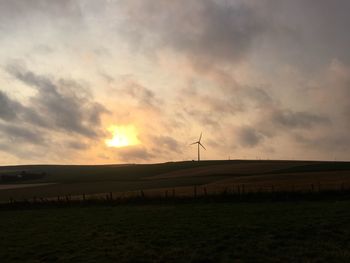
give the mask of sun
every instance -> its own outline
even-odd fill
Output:
[[[129,146],[140,144],[140,142],[137,136],[137,132],[135,127],[132,125],[119,126],[117,125],[111,125],[107,130],[111,133],[112,137],[113,138],[105,140],[106,145],[109,147],[115,147],[117,148]]]

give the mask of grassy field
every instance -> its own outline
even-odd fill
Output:
[[[28,173],[46,173],[42,178],[33,180],[20,180],[9,183],[0,181],[0,202],[6,202],[11,198],[18,200],[29,199],[35,197],[54,198],[67,195],[78,196],[83,194],[92,195],[112,192],[118,194],[133,191],[147,190],[151,192],[164,194],[164,191],[175,189],[177,193],[192,194],[192,189],[194,185],[198,186],[202,192],[205,187],[209,191],[222,191],[228,188],[232,190],[235,186],[244,184],[246,190],[256,191],[274,189],[284,189],[288,190],[295,189],[310,189],[311,185],[317,188],[326,188],[337,189],[343,186],[350,187],[350,163],[346,162],[283,161],[260,161],[234,160],[231,161],[172,162],[158,164],[138,165],[74,166],[46,165],[0,167],[0,176],[4,174],[15,174],[24,171]],[[16,185],[23,187],[15,189]]]
[[[0,174],[10,175],[24,171],[28,173],[46,173],[42,178],[0,183],[0,201],[7,203],[10,197],[19,200],[38,197],[38,203],[0,204],[0,262],[350,262],[350,162],[268,161],[238,161],[214,161],[169,163],[144,165],[72,166],[24,166],[0,167]],[[91,196],[104,197],[111,192],[116,199],[118,195],[127,197],[128,202],[110,201],[65,202],[68,194],[80,198],[82,194],[87,194],[87,201]],[[59,194],[63,201],[54,203]],[[135,202],[129,199],[132,194],[137,197]],[[197,198],[184,198],[180,196],[194,196],[194,192]],[[337,191],[323,191],[331,188]],[[169,193],[169,199],[162,198]],[[171,195],[176,192],[176,199]],[[18,186],[24,188],[11,189]]]
[[[186,203],[176,203],[139,205],[99,206],[30,209],[1,211],[0,222],[0,262],[350,262],[350,201],[328,201],[231,203],[227,202],[206,202],[194,200]]]

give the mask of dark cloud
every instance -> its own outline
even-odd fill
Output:
[[[233,65],[253,54],[258,57],[261,63],[268,65],[264,70],[268,69],[272,65],[277,67],[283,64],[295,65],[308,72],[317,70],[334,58],[342,58],[346,63],[350,63],[350,54],[348,50],[350,39],[346,25],[350,23],[348,12],[350,5],[348,0],[319,0],[316,5],[312,0],[254,0],[250,1],[198,0],[186,1],[186,5],[177,1],[168,2],[147,0],[143,1],[132,0],[120,3],[121,11],[124,22],[119,27],[126,37],[130,44],[144,50],[152,50],[156,52],[163,49],[170,49],[187,57],[195,68],[204,72],[211,69],[218,64],[226,64]]]
[[[128,38],[131,44],[153,49],[164,48],[170,48],[187,56],[193,63],[198,65],[214,63],[218,61],[229,63],[236,63],[242,59],[251,46],[253,41],[260,33],[264,31],[265,21],[249,5],[242,1],[230,2],[227,1],[197,0],[186,1],[186,4],[176,1],[167,2],[147,0],[145,1],[128,1],[122,2],[124,6],[124,15],[125,23],[121,26],[121,30]]]
[[[300,36],[295,44],[293,53],[308,67],[324,65],[334,58],[340,58],[344,60],[348,63],[350,62],[350,56],[348,49],[350,42],[350,37],[348,33],[347,26],[350,22],[350,18],[348,14],[350,7],[350,2],[346,0],[333,0],[335,1],[322,0],[318,1],[316,6],[312,0],[280,1],[275,1],[276,6],[280,12],[277,22],[288,24],[288,26],[298,32]],[[284,46],[285,49],[292,45]],[[280,44],[288,44],[284,42]]]
[[[33,46],[32,51],[33,52],[34,52],[40,55],[44,55],[45,56],[54,52],[54,49],[50,46],[46,44],[37,44]]]
[[[169,136],[164,136],[160,135],[162,136],[156,136],[152,138],[153,142],[159,150],[164,150],[172,152],[179,152],[180,150],[180,145],[178,141],[173,138]]]
[[[236,115],[242,114],[256,110],[266,111],[275,106],[279,106],[278,102],[270,93],[269,89],[263,86],[252,86],[239,83],[234,79],[232,75],[225,71],[214,67],[205,77],[209,76],[209,80],[213,82],[215,89],[202,89],[192,82],[185,88],[179,90],[177,100],[182,102],[179,105],[187,115],[194,117],[203,124],[219,127],[222,121]]]
[[[41,152],[46,152],[48,155],[53,154],[52,156],[69,149],[74,150],[87,150],[89,141],[98,139],[102,135],[101,124],[101,116],[107,112],[104,106],[96,102],[87,89],[83,88],[82,84],[70,79],[60,79],[56,80],[49,76],[37,74],[28,70],[23,66],[12,63],[6,67],[7,72],[16,79],[35,89],[34,95],[25,103],[13,99],[0,90],[0,133],[1,137],[0,146],[0,150],[21,158],[27,154],[31,156],[37,156],[31,153],[37,151],[39,156]],[[68,133],[72,141],[65,143],[62,138],[66,137]],[[82,140],[87,141],[83,143]]]
[[[350,23],[350,18],[347,11],[350,7],[349,1],[345,0],[336,0],[332,1],[324,0],[317,1],[317,6],[313,0],[253,0],[248,2],[255,11],[266,21],[265,26],[265,30],[260,36],[259,41],[255,41],[254,51],[254,55],[258,56],[259,60],[263,64],[261,70],[265,70],[272,66],[278,67],[284,64],[292,65],[306,73],[312,74],[317,71],[334,58],[340,58],[349,63],[350,61],[350,54],[347,49],[350,44],[350,37],[347,31],[346,25]]]
[[[5,93],[0,90],[0,119],[2,119],[6,121],[11,121],[16,119],[17,117],[17,113],[16,113],[20,107],[20,104],[17,102],[9,98]]]
[[[32,127],[27,127],[20,124],[15,125],[11,124],[6,124],[0,123],[0,132],[2,135],[2,139],[7,141],[8,143],[13,145],[13,147],[21,147],[21,143],[43,144],[45,144],[45,141],[42,134],[36,129]]]
[[[197,109],[193,107],[189,106],[190,107],[186,107],[183,109],[187,116],[191,117],[192,120],[187,120],[190,121],[194,121],[204,126],[210,126],[214,128],[218,128],[220,127],[220,123],[219,116],[214,116],[210,111],[201,109]]]
[[[268,92],[268,91],[261,87],[243,87],[241,90],[242,93],[241,96],[244,97],[250,102],[258,108],[262,108],[276,104],[276,102]]]
[[[99,71],[99,74],[106,82],[110,84],[111,83],[113,83],[115,79],[113,77],[106,73],[101,71],[100,73]]]
[[[48,154],[47,149],[44,148],[39,146],[33,147],[29,145],[23,143],[16,147],[14,147],[13,142],[9,144],[7,140],[3,141],[0,140],[0,151],[2,151],[19,159],[20,160],[27,160],[25,161],[32,160],[30,161],[36,160],[36,163],[43,163],[44,160],[47,160]]]
[[[31,110],[26,109],[23,114],[25,121],[46,127],[53,128],[89,137],[97,137],[101,114],[108,112],[103,106],[91,100],[87,90],[86,90],[78,83],[72,80],[61,79],[57,81],[48,76],[40,75],[34,73],[26,69],[19,65],[13,64],[9,64],[6,70],[13,76],[24,83],[34,88],[38,91],[36,96],[31,98]]]
[[[191,118],[186,121],[194,121],[202,125],[209,126],[213,128],[220,128],[222,121],[244,111],[245,111],[246,98],[247,96],[235,84],[234,88],[226,87],[213,90],[209,90],[203,91],[192,83],[187,87],[179,90],[177,99],[178,103],[177,108],[185,113],[180,115],[186,120],[186,116]],[[228,82],[224,81],[227,85]]]
[[[27,123],[32,124],[36,126],[47,127],[47,120],[42,116],[40,116],[34,106],[33,108],[23,105],[21,102],[14,100],[8,96],[4,92],[0,91],[0,118],[6,123],[15,123],[19,124],[20,123],[24,124]]]
[[[278,103],[274,103],[272,107],[260,108],[259,109],[260,116],[255,121],[251,121],[249,126],[245,126],[238,130],[238,136],[242,146],[246,146],[248,147],[255,146],[264,141],[270,140],[271,143],[278,137],[283,137],[288,140],[292,140],[297,137],[304,138],[304,134],[308,133],[315,134],[316,138],[319,132],[324,132],[332,123],[328,117],[320,114],[315,114],[311,112],[301,111],[294,111],[290,109],[285,109],[280,106],[278,108]]]
[[[162,101],[156,97],[155,93],[153,91],[146,87],[132,80],[127,80],[126,82],[120,90],[125,94],[129,96],[137,101],[140,107],[145,108],[156,109],[158,110],[162,103]]]
[[[48,25],[52,24],[56,27],[62,27],[65,29],[69,29],[68,25],[73,26],[81,22],[81,9],[78,1],[70,0],[51,1],[41,0],[13,0],[9,1],[5,0],[0,0],[0,20],[2,27],[0,29],[5,30],[12,29],[18,26],[24,26],[28,27],[37,23],[44,23]]]
[[[319,135],[311,134],[313,135],[295,134],[293,139],[298,143],[306,148],[313,150],[317,152],[323,152],[327,153],[328,157],[335,158],[333,157],[342,157],[345,159],[350,156],[348,151],[350,143],[350,139],[348,133],[342,132],[338,132],[334,133],[326,133]],[[340,154],[340,156],[335,155]]]
[[[322,124],[328,124],[331,122],[330,121],[327,117],[314,114],[306,112],[295,112],[291,110],[278,110],[280,109],[273,111],[271,118],[271,121],[276,124],[287,128],[309,128],[315,125]]]
[[[89,145],[83,142],[77,141],[70,141],[65,144],[71,149],[76,150],[85,150],[89,148]]]
[[[239,144],[244,147],[253,147],[258,145],[264,138],[264,137],[261,133],[254,129],[254,127],[245,126],[238,129],[238,136]]]

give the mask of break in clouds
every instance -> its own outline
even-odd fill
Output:
[[[83,1],[0,0],[0,31],[2,35],[0,57],[0,156],[4,163],[50,162],[79,163],[145,162],[194,159],[195,150],[187,145],[196,139],[201,131],[208,150],[203,157],[208,159],[245,158],[282,158],[348,160],[350,156],[350,140],[348,134],[350,126],[350,36],[347,32],[350,3],[345,0],[327,1],[295,0],[238,0],[234,1],[206,0],[174,1],[135,0]],[[107,148],[104,142],[109,135],[107,129],[111,125],[132,125],[136,127],[141,144],[124,148]]]

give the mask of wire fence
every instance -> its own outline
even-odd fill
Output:
[[[47,205],[55,205],[88,204],[105,203],[118,204],[138,202],[161,201],[174,201],[200,199],[220,199],[236,201],[253,200],[257,201],[262,200],[290,200],[308,198],[314,199],[334,197],[350,198],[350,184],[342,182],[334,183],[324,183],[318,182],[307,184],[258,184],[243,184],[221,185],[197,185],[172,188],[146,189],[132,191],[99,193],[89,194],[85,193],[72,195],[70,194],[46,197],[34,196],[31,198],[19,198],[15,199],[10,197],[8,201],[0,203],[0,206],[5,207]]]

